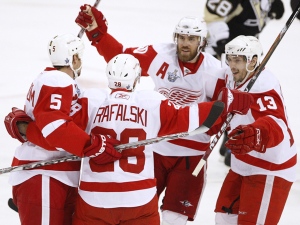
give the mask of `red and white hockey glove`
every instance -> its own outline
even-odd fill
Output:
[[[21,142],[23,143],[27,141],[26,134],[26,130],[23,131],[23,133],[19,131],[19,128],[23,127],[27,127],[21,125],[28,125],[26,124],[32,121],[32,120],[24,111],[15,107],[13,107],[11,112],[6,116],[5,115],[4,123],[7,131],[10,135],[13,138],[17,139]]]
[[[86,34],[89,40],[93,42],[99,42],[103,35],[103,34],[107,33],[108,25],[107,21],[103,14],[94,7],[91,6],[87,4],[84,5],[80,7],[80,11],[75,21],[78,25],[86,30]]]
[[[121,158],[122,154],[115,150],[114,145],[116,145],[120,143],[118,140],[114,139],[107,135],[96,134],[92,134],[91,137],[91,145],[87,147],[83,150],[85,156],[92,158],[93,161],[97,164],[105,164],[116,161],[117,160]]]
[[[231,90],[227,88],[222,88],[219,94],[219,98],[218,99],[225,103],[226,114],[229,113],[235,113],[243,115],[247,114],[248,111],[251,105],[254,101],[253,97],[249,93],[245,92],[242,92],[238,90]]]
[[[254,150],[258,152],[263,153],[267,150],[266,149],[269,139],[269,135],[268,130],[261,126],[254,125],[255,123],[247,125],[241,125],[237,127],[229,134],[228,135],[228,140],[225,144],[226,147],[230,149],[233,154],[242,155]]]

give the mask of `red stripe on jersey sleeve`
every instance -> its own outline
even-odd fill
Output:
[[[294,156],[285,162],[280,164],[276,164],[259,158],[254,157],[248,154],[244,154],[246,155],[235,155],[236,158],[248,164],[261,168],[271,171],[274,171],[287,169],[292,167],[296,165],[297,161],[297,155]]]
[[[27,128],[26,133],[27,140],[47,150],[53,151],[57,151],[55,147],[50,146],[48,142],[46,140],[37,126],[35,121],[29,123]]]
[[[77,126],[74,122],[70,121],[63,124],[59,127],[56,130],[46,137],[47,142],[52,146],[53,146],[64,149],[66,151],[80,157],[83,157],[83,149],[90,144],[90,136]]]

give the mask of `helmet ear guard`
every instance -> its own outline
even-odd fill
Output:
[[[138,60],[133,56],[129,54],[119,54],[114,57],[108,62],[106,70],[106,75],[108,79],[109,84],[108,86],[112,89],[123,88],[127,90],[134,91],[136,84],[139,80],[141,75],[141,68]]]

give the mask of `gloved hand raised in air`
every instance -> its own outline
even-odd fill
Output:
[[[5,115],[4,123],[7,131],[10,135],[13,138],[17,139],[21,142],[23,143],[27,141],[26,134],[26,130],[27,126],[23,126],[32,121],[32,119],[22,110],[18,108],[14,107],[13,107],[11,112],[6,116]],[[22,132],[19,132],[19,128],[20,130]]]
[[[220,91],[218,99],[225,103],[225,113],[235,113],[243,115],[247,114],[248,111],[251,105],[254,101],[253,97],[249,93],[240,91],[235,89],[231,90],[227,88],[222,88]]]
[[[232,132],[228,134],[228,140],[225,144],[226,147],[230,149],[233,154],[242,155],[247,153],[253,150],[258,152],[263,153],[267,150],[266,149],[269,139],[269,134],[268,130],[264,127],[263,123],[259,122],[255,122],[255,123],[247,125],[241,125],[235,128]]]
[[[107,28],[108,24],[105,17],[104,16],[101,12],[94,7],[91,6],[87,4],[84,5],[80,7],[80,11],[75,21],[80,27],[84,28],[87,36],[89,40],[96,43],[100,41],[103,35],[103,34],[107,33]]]
[[[117,151],[114,147],[116,145],[121,143],[117,140],[112,138],[108,135],[95,134],[91,134],[91,145],[87,147],[83,150],[84,156],[90,157],[96,164],[106,164],[112,162],[113,162],[121,158],[122,154]]]

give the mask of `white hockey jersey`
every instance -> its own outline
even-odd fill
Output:
[[[82,119],[84,124],[88,117],[88,122],[86,128],[87,133],[93,133],[108,134],[124,143],[132,142],[184,131],[193,130],[203,123],[205,117],[201,111],[206,115],[212,104],[211,102],[198,104],[193,104],[191,107],[177,108],[160,94],[154,91],[145,91],[127,92],[117,90],[110,94],[104,91],[91,89],[84,92],[78,101],[82,106],[82,114],[74,114],[74,120],[78,122]],[[96,207],[110,208],[121,207],[134,207],[146,204],[152,199],[156,193],[156,182],[154,176],[153,153],[153,144],[132,149],[123,150],[121,159],[114,162],[103,165],[95,164],[91,158],[83,158],[82,171],[80,182],[79,193],[83,200],[89,204]]]
[[[150,45],[138,48],[129,48],[123,49],[123,46],[107,33],[101,40],[99,44],[93,43],[100,54],[104,56],[105,60],[108,61],[115,55],[123,52],[134,55],[139,61],[142,68],[142,76],[150,76],[154,82],[155,86],[155,90],[162,94],[175,104],[183,106],[188,105],[194,102],[205,102],[215,100],[221,88],[225,86],[224,79],[225,71],[221,67],[221,62],[209,54],[205,53],[200,53],[200,58],[197,63],[184,63],[178,60],[177,52],[175,43]],[[210,136],[206,134],[202,134],[186,138],[162,143],[155,146],[155,151],[162,155],[175,156],[184,156],[203,155],[209,146]],[[182,151],[173,151],[180,149]]]
[[[253,123],[258,119],[266,119],[274,125],[269,131],[270,137],[276,137],[273,144],[267,148],[265,153],[260,153],[256,151],[252,151],[244,155],[236,155],[232,154],[231,159],[231,167],[233,171],[244,176],[259,174],[262,174],[278,176],[292,182],[296,180],[296,174],[297,152],[292,133],[289,126],[285,103],[283,97],[279,81],[277,79],[269,70],[264,69],[259,76],[250,90],[250,92],[254,98],[254,102],[246,115],[235,114],[230,124],[231,130],[240,125],[245,125]],[[236,87],[230,69],[226,70],[226,84],[228,88],[233,89],[244,90],[249,82],[249,78],[243,85]]]
[[[73,123],[71,116],[74,112],[78,111],[78,107],[77,100],[80,93],[76,83],[70,76],[53,68],[46,68],[33,82],[26,97],[25,108],[25,112],[35,121],[38,128],[42,133],[50,147],[45,149],[34,144],[29,141],[24,143],[16,149],[12,165],[15,166],[45,160],[49,160],[59,158],[73,154],[82,156],[82,150],[86,144],[90,139],[89,135]],[[80,161],[67,162],[39,167],[35,169],[18,171],[10,174],[10,179],[9,181],[11,185],[17,185],[38,174],[42,174],[50,176],[70,186],[77,187],[79,181]],[[31,135],[36,138],[37,132],[31,130],[29,125],[26,133],[29,140]],[[62,149],[62,148],[70,150],[70,153]],[[56,148],[57,145],[61,148]]]

